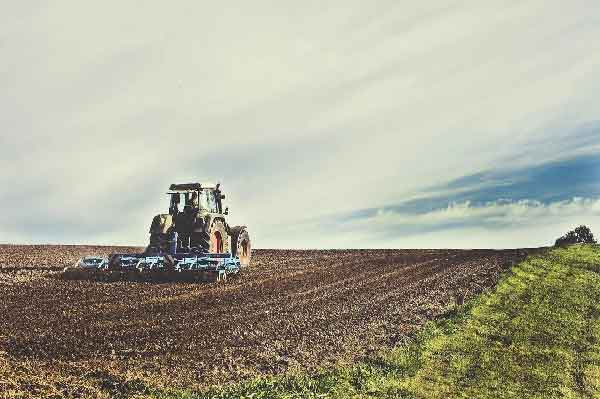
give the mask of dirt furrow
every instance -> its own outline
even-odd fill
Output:
[[[129,248],[84,246],[26,246],[0,245],[0,350],[12,366],[39,364],[45,370],[75,369],[80,371],[104,369],[109,365],[112,373],[129,373],[133,370],[162,383],[199,385],[265,373],[277,373],[293,368],[311,369],[333,363],[351,361],[376,348],[394,344],[451,305],[457,292],[473,294],[493,285],[501,273],[527,254],[526,250],[323,250],[256,250],[252,266],[224,284],[72,281],[60,280],[58,270],[88,253],[105,254],[133,250]]]

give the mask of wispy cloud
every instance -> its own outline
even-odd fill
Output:
[[[535,200],[499,200],[476,205],[468,201],[460,203],[452,202],[446,207],[419,214],[410,214],[382,209],[376,212],[373,216],[352,222],[345,228],[359,231],[370,225],[372,231],[400,234],[408,234],[445,229],[469,227],[484,227],[490,229],[520,228],[525,225],[535,225],[548,220],[559,222],[587,216],[594,217],[600,217],[600,199],[582,198],[576,197],[572,199],[546,203]]]
[[[537,247],[551,245],[558,236],[578,225],[585,224],[597,230],[600,225],[600,198],[576,198],[546,203],[535,200],[499,200],[475,205],[469,201],[448,204],[444,207],[421,213],[406,213],[398,210],[382,209],[360,218],[348,219],[341,221],[330,220],[325,222],[307,221],[283,230],[282,235],[293,237],[299,231],[315,233],[309,239],[303,242],[305,247],[316,248],[324,246],[333,246],[341,242],[343,247],[367,247],[371,248],[408,247],[419,247],[434,248],[438,247],[493,248],[521,246]],[[281,240],[281,246],[285,247],[291,240]],[[327,234],[318,235],[325,230]]]

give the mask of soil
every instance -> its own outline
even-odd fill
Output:
[[[118,382],[137,378],[148,385],[197,387],[294,370],[311,370],[350,362],[402,342],[426,322],[439,315],[455,304],[495,285],[501,273],[525,257],[530,250],[254,250],[251,265],[239,275],[220,283],[67,281],[61,278],[61,270],[84,255],[141,250],[137,248],[83,246],[29,246],[1,245],[0,254],[0,388],[22,389],[32,375],[40,373],[75,386],[88,377],[106,384],[107,375]]]

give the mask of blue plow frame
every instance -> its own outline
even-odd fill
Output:
[[[148,274],[169,275],[176,278],[178,274],[187,277],[200,276],[203,281],[218,281],[226,279],[227,275],[239,273],[241,266],[239,258],[226,253],[187,253],[165,254],[112,254],[109,258],[89,256],[82,258],[77,265],[89,271],[94,271],[102,274],[106,273],[137,274],[141,275]]]

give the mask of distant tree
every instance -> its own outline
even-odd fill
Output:
[[[594,237],[593,233],[591,231],[587,226],[583,225],[581,225],[574,230],[581,243],[589,243],[596,244],[597,242]]]
[[[555,241],[555,247],[561,247],[573,244],[580,243],[596,244],[597,243],[590,229],[586,225],[582,225],[570,231]]]

